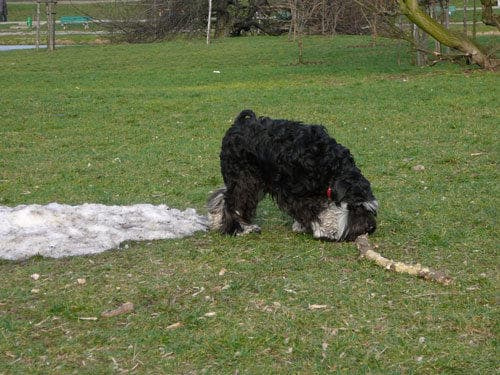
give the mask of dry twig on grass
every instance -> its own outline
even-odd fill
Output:
[[[366,234],[357,237],[355,241],[357,247],[360,253],[360,258],[365,258],[374,262],[383,268],[400,273],[405,273],[423,278],[423,279],[435,281],[443,284],[448,285],[452,282],[452,278],[439,271],[436,271],[428,267],[424,267],[418,263],[414,265],[395,261],[386,258],[376,251],[374,249],[368,240],[368,236]]]
[[[134,309],[134,304],[130,302],[126,302],[116,309],[104,312],[101,315],[101,317],[108,318],[116,316],[122,314],[132,312]]]

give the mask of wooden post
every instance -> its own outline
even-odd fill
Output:
[[[463,13],[463,31],[466,36],[467,34],[467,0],[464,0]]]
[[[153,22],[154,31],[155,35],[155,39],[158,39],[159,33],[158,10],[157,12],[157,1],[155,0],[153,0],[152,8]]]
[[[40,40],[40,4],[41,0],[37,0],[37,7],[35,23],[36,35],[35,42],[35,46],[37,52],[39,50]]]
[[[51,39],[52,35],[51,27],[52,23],[51,6],[51,1],[46,1],[46,18],[47,38],[47,49],[51,51],[52,41]]]
[[[477,11],[476,0],[473,0],[473,19],[472,32],[472,36],[473,40],[476,40],[476,29]]]
[[[290,39],[295,42],[297,37],[298,27],[298,19],[297,21],[298,15],[297,16],[298,11],[297,9],[298,3],[297,5],[297,0],[289,0],[289,4],[291,12],[292,19],[291,20],[289,37],[289,41]]]
[[[401,44],[402,46],[401,40],[403,39],[398,38],[397,41],[397,47],[398,45],[397,54],[397,59],[398,65],[401,65],[400,52],[401,54]],[[404,31],[403,16],[400,14],[399,13],[398,18],[399,28],[402,34]]]
[[[419,66],[424,66],[426,63],[425,59],[426,55],[425,54],[421,49],[426,47],[423,45],[424,37],[424,32],[420,30],[416,24],[413,24],[413,35],[416,47],[417,47],[416,56],[416,65]]]
[[[323,0],[322,3],[322,16],[321,23],[322,35],[325,35],[326,33],[325,19],[326,17],[326,7],[325,0]]]
[[[427,50],[428,48],[428,35],[425,31],[421,30],[420,31],[420,38],[421,46],[423,50]],[[421,56],[422,64],[423,66],[428,64],[428,57],[426,52],[422,51],[421,52]]]
[[[376,12],[373,13],[372,24],[372,44],[373,46],[376,45],[377,38],[378,36],[377,23],[378,21]]]
[[[55,8],[55,4],[58,2],[54,0],[48,0],[46,3],[47,25],[47,47],[49,51],[54,51],[55,49],[55,15],[56,13]]]
[[[444,15],[445,19],[444,17],[445,28],[448,29],[449,29],[450,20],[449,1],[450,0],[446,0],[444,4],[445,9],[443,9]],[[447,46],[445,46],[445,53],[450,53],[450,48]]]
[[[431,18],[432,18],[438,22],[439,22],[439,17],[436,6],[438,6],[434,3],[433,2],[430,6],[430,13]],[[434,39],[435,47],[435,51],[436,55],[437,55],[441,54],[441,43],[436,39]]]
[[[210,42],[210,34],[211,22],[212,4],[212,0],[208,0],[209,5],[208,14],[207,29],[207,33],[206,40],[207,46]]]

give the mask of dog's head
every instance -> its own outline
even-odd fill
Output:
[[[378,208],[378,202],[373,195],[370,184],[357,169],[339,177],[332,181],[330,196],[331,201],[327,207],[328,215],[325,211],[324,217],[336,222],[331,224],[335,229],[333,237],[337,241],[354,241],[358,236],[366,233],[370,234],[374,232],[377,226],[376,219]]]
[[[339,240],[344,241],[354,241],[358,236],[366,233],[371,234],[376,230],[376,216],[378,207],[378,203],[375,199],[370,201],[359,204],[347,205],[348,212],[346,225],[339,231],[340,236]]]

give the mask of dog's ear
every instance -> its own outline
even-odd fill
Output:
[[[332,190],[332,199],[335,203],[339,204],[342,200],[343,201],[349,189],[349,183],[348,185],[345,181],[339,180],[338,180],[333,183]]]
[[[255,114],[252,110],[248,109],[247,110],[243,110],[236,118],[234,123],[237,124],[241,124],[245,122],[246,120],[250,120],[252,121],[256,120],[256,116]]]

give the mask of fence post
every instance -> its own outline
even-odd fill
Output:
[[[449,0],[445,0],[443,8],[444,16],[445,29],[449,29],[450,25],[450,15]],[[447,46],[445,46],[445,53],[449,54],[450,52],[450,48]]]
[[[476,29],[477,11],[476,0],[473,0],[473,19],[472,32],[472,36],[473,40],[476,40]]]
[[[467,34],[467,0],[464,0],[463,13],[463,31],[466,36]]]
[[[47,26],[48,38],[47,47],[49,51],[54,51],[55,49],[55,13],[56,15],[55,6],[57,2],[58,1],[52,0],[48,0],[46,3],[47,22]]]
[[[37,52],[39,50],[40,40],[40,6],[41,0],[37,0],[37,6],[35,24],[36,33],[35,42],[35,48]]]

